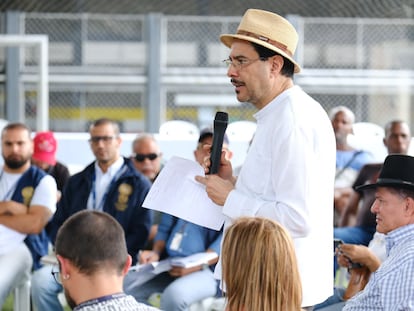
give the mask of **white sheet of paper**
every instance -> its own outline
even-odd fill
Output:
[[[134,286],[142,285],[156,276],[156,275],[170,270],[172,267],[170,263],[170,259],[165,259],[160,261],[144,264],[139,264],[130,267],[129,271],[133,272],[135,280],[134,282]]]
[[[201,253],[196,253],[192,255],[186,256],[188,257],[175,258],[171,258],[170,261],[171,266],[176,266],[186,268],[194,267],[200,265],[204,264],[208,264],[209,261],[218,257],[217,253],[211,252],[199,252]]]
[[[211,201],[205,190],[205,186],[195,181],[195,175],[205,176],[204,171],[200,164],[194,161],[178,157],[172,157],[163,168],[153,184],[143,203],[145,208],[161,211],[202,226],[216,230],[220,230],[224,222],[225,218],[222,212],[222,207],[217,205]]]

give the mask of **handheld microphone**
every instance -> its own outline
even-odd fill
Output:
[[[225,112],[220,112],[220,111],[216,113],[214,121],[213,142],[212,141],[211,154],[210,159],[211,163],[209,171],[209,174],[217,174],[219,169],[222,149],[223,141],[228,122],[228,114]]]

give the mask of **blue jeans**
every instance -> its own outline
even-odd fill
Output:
[[[315,311],[319,310],[322,311],[322,310],[327,311],[324,309],[329,307],[329,309],[328,310],[341,310],[345,303],[344,304],[343,296],[345,292],[345,288],[335,288],[334,290],[334,294],[326,299],[325,301],[319,304],[315,305],[314,310]],[[335,308],[339,307],[338,308],[338,309]]]
[[[51,273],[52,269],[52,265],[46,265],[34,272],[32,276],[31,285],[31,290],[32,302],[35,307],[37,311],[63,311],[63,308],[61,304],[58,299],[58,294],[63,291],[63,287],[55,281],[54,277]]]
[[[334,238],[340,239],[345,243],[354,244],[358,244],[367,246],[373,237],[374,233],[375,233],[376,229],[375,227],[360,227],[356,226],[354,227],[344,227],[334,228]],[[335,255],[334,264],[334,277],[338,268],[338,264]]]
[[[129,272],[124,280],[124,291],[128,294],[134,296],[137,301],[148,304],[148,297],[152,294],[156,292],[162,293],[161,298],[161,310],[175,311],[182,310],[188,310],[189,306],[194,303],[203,299],[216,296],[218,285],[218,281],[214,278],[213,273],[209,268],[205,270],[197,271],[179,278],[172,277],[166,272],[160,274],[143,284],[140,284],[136,286],[134,284],[135,279],[134,272]]]

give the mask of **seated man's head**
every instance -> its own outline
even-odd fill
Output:
[[[371,212],[376,215],[376,228],[377,232],[386,234],[399,228],[410,224],[414,224],[414,157],[400,154],[391,154],[386,158],[376,183],[360,186],[356,188],[358,191],[363,190],[375,189],[375,200],[371,207]]]
[[[97,163],[104,172],[115,162],[119,159],[120,155],[120,151],[122,140],[120,133],[119,124],[113,120],[105,118],[101,118],[92,122],[89,128],[89,132],[90,136],[89,141],[91,149],[96,159]]]
[[[200,133],[196,149],[194,152],[194,156],[196,161],[201,164],[203,164],[205,158],[209,156],[209,150],[204,148],[205,145],[210,145],[211,147],[213,140],[213,130],[209,128],[204,128]],[[223,149],[226,153],[226,157],[230,160],[232,158],[232,154],[233,154],[229,149],[229,140],[227,134],[225,134],[223,140]]]
[[[348,108],[344,106],[338,106],[330,109],[329,115],[333,128],[337,144],[347,145],[347,139],[348,135],[354,133],[352,128],[355,121],[355,116],[353,112]]]
[[[63,224],[58,231],[55,243],[55,251],[59,263],[60,279],[65,291],[65,295],[69,304],[72,308],[82,302],[105,295],[122,292],[122,286],[123,278],[128,271],[131,264],[131,257],[127,252],[124,232],[120,224],[110,215],[106,213],[97,211],[84,210],[77,213],[68,218]]]
[[[56,157],[55,157],[57,149],[57,142],[54,136],[53,132],[47,131],[43,132],[37,132],[33,140],[34,146],[34,151],[32,155],[32,163],[37,166],[46,171],[50,166],[54,166],[56,163]]]
[[[159,173],[161,169],[162,154],[158,145],[155,139],[152,135],[148,134],[141,134],[135,139],[132,144],[132,150],[133,154],[131,157],[133,161],[135,168],[144,175],[148,177],[152,182]]]
[[[387,148],[388,154],[394,154],[396,153],[407,154],[409,149],[411,138],[410,128],[406,122],[399,120],[392,120],[385,125],[384,130],[384,134],[383,142],[385,147]]]

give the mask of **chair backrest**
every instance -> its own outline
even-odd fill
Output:
[[[359,136],[370,136],[370,137],[374,136],[379,137],[382,139],[384,136],[384,129],[380,126],[374,123],[366,122],[358,122],[353,125],[353,129],[354,135]]]
[[[194,124],[190,122],[182,120],[171,120],[162,124],[159,129],[159,134],[165,136],[175,137],[179,138],[188,137],[193,137],[198,138],[199,132],[199,131],[198,127]]]
[[[233,140],[246,140],[250,141],[252,139],[255,132],[257,126],[255,122],[242,120],[243,121],[236,121],[229,124],[228,125],[226,132],[229,138],[230,142]]]
[[[366,122],[358,122],[353,124],[353,134],[348,136],[348,143],[356,149],[361,149],[370,152],[376,161],[381,162],[383,161],[387,154],[387,151],[383,143],[383,139],[385,134],[384,129],[380,126],[374,123]]]

